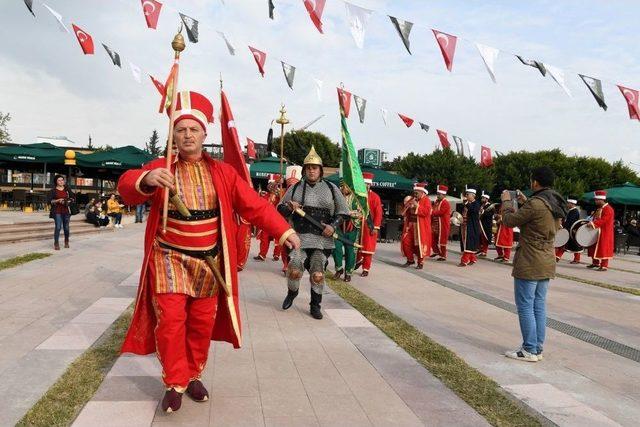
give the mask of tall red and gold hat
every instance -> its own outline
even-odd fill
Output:
[[[214,119],[213,118],[214,108],[211,102],[202,94],[192,91],[179,91],[176,102],[176,111],[174,115],[174,126],[182,120],[185,119],[192,119],[197,121],[202,127],[205,132],[207,123],[213,123]],[[169,114],[169,109],[167,109],[167,114]]]
[[[421,191],[428,195],[429,194],[427,188],[427,183],[415,183],[413,189],[415,191]]]

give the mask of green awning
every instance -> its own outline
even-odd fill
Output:
[[[249,169],[251,178],[263,179],[267,179],[270,174],[281,174],[280,163],[280,158],[276,157],[268,157],[263,159],[250,165]],[[283,162],[283,174],[288,164],[287,162]]]
[[[377,189],[390,189],[404,191],[412,191],[414,183],[413,181],[402,176],[380,169],[372,168],[364,166],[361,166],[363,172],[369,172],[374,174],[372,188]],[[338,186],[340,180],[339,176],[339,172],[337,172],[325,178]]]
[[[54,145],[46,143],[39,143],[35,144],[20,144],[0,147],[0,161],[14,162],[37,163],[64,164],[64,154],[67,149],[54,146]]]
[[[90,168],[99,168],[118,169],[127,170],[125,169],[139,168],[154,158],[146,152],[134,146],[125,146],[106,151],[100,151],[85,155],[81,154],[77,154],[77,165],[81,167]]]
[[[640,186],[628,182],[620,186],[606,189],[607,195],[607,201],[613,204],[624,205],[633,205],[640,206]],[[594,192],[588,192],[583,194],[581,200],[591,203],[594,201]]]

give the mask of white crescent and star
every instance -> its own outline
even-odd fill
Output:
[[[258,63],[262,65],[263,61],[263,53],[255,50],[253,52],[254,57]]]
[[[448,48],[449,44],[449,37],[446,35],[442,33],[438,33],[436,36],[437,39],[442,41],[443,45],[443,48]]]
[[[143,9],[145,17],[146,16],[148,16],[156,12],[156,7],[155,3],[149,0],[145,0],[142,4]],[[150,5],[150,9],[146,7]]]
[[[83,43],[87,40],[89,39],[89,37],[85,32],[81,30],[77,30],[76,33],[76,35],[80,42]]]
[[[306,1],[310,4],[311,8],[315,13],[316,10],[316,6],[317,8],[315,0],[308,0]]]
[[[235,122],[233,120],[229,120],[227,124],[228,129],[235,128]]]
[[[634,92],[628,89],[624,89],[623,92],[624,95],[630,104],[635,104],[637,100]]]

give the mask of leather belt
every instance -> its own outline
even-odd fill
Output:
[[[217,245],[213,248],[209,250],[197,251],[187,250],[179,248],[174,247],[168,244],[158,241],[158,245],[163,248],[173,250],[179,252],[183,254],[197,258],[201,258],[203,259],[208,256],[214,257],[218,255],[219,251],[219,246]]]
[[[191,216],[187,217],[183,216],[179,211],[175,210],[168,210],[168,217],[174,219],[185,221],[197,221],[201,220],[214,218],[219,216],[219,209],[213,209],[211,210],[189,210]]]

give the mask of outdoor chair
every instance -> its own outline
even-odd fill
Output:
[[[614,238],[614,243],[615,253],[618,253],[623,252],[626,256],[628,247],[627,245],[628,237],[630,237],[626,234],[617,234]]]

